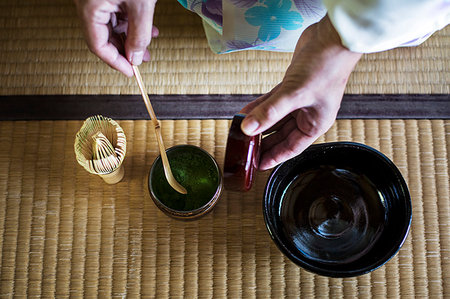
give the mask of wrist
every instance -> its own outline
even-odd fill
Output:
[[[317,40],[320,44],[323,49],[327,49],[328,51],[332,51],[336,54],[346,54],[347,56],[356,58],[357,62],[362,55],[363,54],[351,51],[342,44],[341,38],[328,17],[328,15],[324,15],[326,16],[318,23],[316,28]]]
[[[316,30],[317,42],[321,45],[318,47],[332,55],[337,55],[341,56],[350,62],[354,62],[352,67],[355,65],[362,55],[363,54],[351,51],[343,45],[340,37],[338,33],[332,24],[327,14],[317,25]]]

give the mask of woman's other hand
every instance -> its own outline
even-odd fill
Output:
[[[259,170],[265,170],[271,168],[299,154],[330,128],[334,123],[348,79],[361,54],[350,51],[342,46],[339,36],[326,16],[320,22],[307,28],[298,41],[291,63],[281,83],[268,93],[260,97],[243,108],[241,112],[248,114],[244,120],[241,127],[244,133],[250,136],[260,133],[271,134],[262,140]]]

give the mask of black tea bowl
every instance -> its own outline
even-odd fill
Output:
[[[377,150],[362,144],[350,142],[336,142],[312,145],[300,155],[281,164],[273,170],[266,185],[263,204],[264,219],[270,235],[280,250],[296,264],[316,274],[333,277],[348,277],[361,275],[377,269],[393,257],[402,246],[409,232],[412,214],[411,200],[407,186],[400,172],[391,160]]]

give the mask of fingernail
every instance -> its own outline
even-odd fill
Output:
[[[250,136],[257,130],[260,125],[256,119],[254,117],[250,116],[246,118],[245,118],[241,124],[241,129],[245,134]]]
[[[142,63],[144,55],[144,51],[139,51],[131,54],[131,63],[134,65],[140,65]]]
[[[157,37],[159,35],[159,31],[157,27],[153,26],[152,29],[152,37]]]

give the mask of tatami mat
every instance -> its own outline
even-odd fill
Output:
[[[59,298],[73,297],[134,298],[141,296],[147,298],[310,298],[314,297],[349,298],[359,297],[402,298],[442,298],[450,296],[450,215],[449,182],[450,120],[338,120],[332,129],[317,142],[350,140],[364,143],[382,151],[394,161],[408,182],[413,204],[412,228],[404,246],[392,260],[376,271],[356,278],[334,279],[314,275],[296,266],[281,254],[271,240],[264,224],[261,207],[262,195],[268,173],[260,174],[253,190],[246,194],[225,192],[212,213],[196,221],[184,222],[171,219],[160,212],[151,201],[147,188],[147,173],[158,152],[150,121],[119,121],[128,138],[128,151],[125,161],[125,179],[117,185],[106,185],[101,178],[89,174],[76,162],[73,150],[74,137],[83,122],[71,121],[0,122],[0,277],[0,296]],[[200,146],[214,155],[222,167],[229,120],[169,120],[161,122],[167,146],[187,143]]]
[[[69,0],[19,0],[15,1],[1,1],[0,7],[0,95],[35,94],[135,94],[139,93],[134,80],[129,79],[110,69],[88,51],[81,33],[73,2]],[[145,64],[140,68],[150,94],[259,94],[267,92],[281,81],[292,54],[249,51],[216,56],[209,50],[201,24],[200,18],[181,7],[176,0],[160,0],[157,4],[155,23],[160,28],[160,36],[151,43],[152,62]],[[449,85],[450,28],[448,27],[432,36],[425,44],[415,48],[397,49],[381,53],[364,56],[351,77],[346,93],[392,93],[450,93]]]

